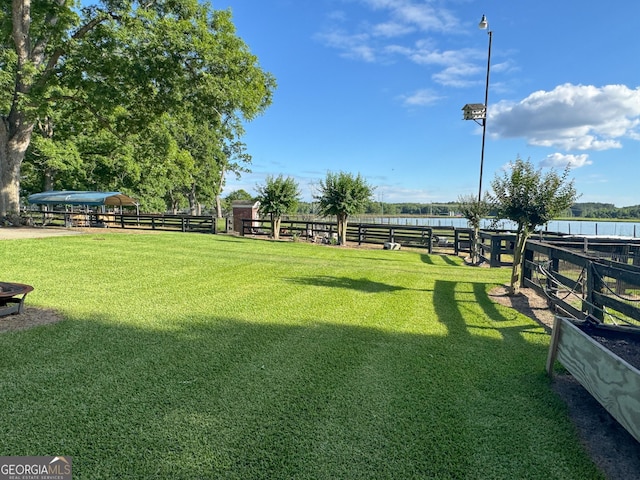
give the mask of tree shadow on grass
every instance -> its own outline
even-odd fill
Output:
[[[525,341],[524,334],[536,334],[548,336],[542,327],[536,324],[531,323],[529,319],[513,324],[514,318],[509,318],[499,311],[496,305],[489,297],[486,291],[486,283],[468,283],[470,289],[465,295],[464,290],[459,286],[459,282],[436,280],[434,288],[434,307],[439,321],[445,324],[450,334],[455,335],[470,335],[469,329],[480,330],[494,330],[499,332],[506,341],[517,342]],[[467,322],[461,311],[464,304],[469,302],[479,305],[485,315],[471,326]]]
[[[507,318],[504,314],[500,312],[496,303],[491,300],[487,292],[485,284],[476,283],[473,286],[474,293],[477,299],[488,319],[494,322],[500,322],[513,321],[513,318]],[[534,324],[526,324],[515,326],[504,326],[498,327],[505,337],[516,335],[520,338],[522,334],[532,334],[548,336],[548,332],[544,326],[537,322]],[[523,315],[533,321],[535,321],[525,312]],[[513,313],[514,316],[520,314],[514,310]]]
[[[309,277],[297,277],[285,279],[288,281],[299,285],[348,289],[356,290],[367,293],[372,293],[393,292],[408,289],[405,287],[393,285],[382,282],[373,281],[366,278],[354,279],[354,278],[323,275]]]
[[[503,374],[503,364],[488,356],[486,368],[469,372],[463,364],[480,360],[504,341],[478,337],[471,343],[460,337],[463,324],[451,281],[438,285],[439,317],[450,324],[460,324],[449,336],[414,334],[325,322],[289,324],[266,324],[221,317],[171,315],[138,324],[101,315],[87,320],[71,320],[2,338],[0,382],[0,423],[5,427],[0,446],[6,455],[37,451],[62,452],[73,457],[77,476],[97,478],[372,478],[548,478],[550,459],[560,457],[560,464],[578,478],[593,478],[594,471],[583,459],[566,426],[558,429],[560,451],[554,444],[534,445],[528,443],[537,420],[562,425],[564,412],[549,406],[551,399],[539,377],[527,382]],[[492,419],[504,406],[524,398],[530,415],[500,422],[500,436],[482,418]],[[328,280],[328,284],[383,292],[388,285],[363,286],[346,279]],[[460,351],[471,350],[462,361],[450,347],[457,343]],[[468,396],[483,394],[470,413]],[[484,461],[470,461],[480,444]],[[531,370],[518,374],[529,377]]]
[[[422,262],[431,265],[448,265],[457,267],[462,266],[462,263],[449,255],[445,254],[421,254],[420,257]]]

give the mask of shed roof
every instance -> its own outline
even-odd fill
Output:
[[[133,198],[118,192],[75,191],[49,191],[33,194],[28,196],[28,203],[35,204],[77,205],[98,206],[104,205],[117,206],[137,206],[138,202]]]

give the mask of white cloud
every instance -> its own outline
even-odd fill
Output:
[[[458,21],[448,10],[434,7],[430,3],[416,2],[409,0],[364,0],[361,2],[375,10],[383,10],[388,12],[390,16],[395,22],[413,26],[422,31],[444,31],[454,29],[458,26]]]
[[[477,67],[471,64],[460,63],[455,65],[450,66],[439,72],[432,75],[433,80],[442,85],[460,88],[468,87],[478,84],[478,81],[473,74],[478,71]]]
[[[328,46],[342,51],[342,56],[348,58],[352,58],[368,62],[374,62],[378,57],[374,48],[370,43],[370,36],[366,34],[349,34],[339,30],[332,30],[316,35],[317,38]]]
[[[412,189],[398,186],[380,185],[375,192],[376,199],[382,199],[383,202],[390,203],[411,202],[426,203],[439,200],[434,197],[434,193],[423,189]]]
[[[608,85],[601,87],[566,84],[557,87],[551,91],[537,91],[517,103],[501,102],[489,110],[489,120],[488,127],[492,135],[505,138],[524,137],[532,145],[558,148],[566,151],[573,150],[604,150],[622,147],[621,140],[625,138],[638,139],[640,135],[640,87],[634,90],[622,85]]]
[[[543,160],[540,162],[542,167],[547,167],[564,169],[568,164],[571,169],[579,168],[593,163],[589,159],[588,154],[573,155],[569,154],[554,153],[549,155]]]
[[[436,94],[432,91],[427,89],[423,89],[417,91],[410,95],[405,96],[401,96],[402,103],[407,106],[424,106],[432,104],[442,98],[442,97]]]
[[[340,51],[343,57],[369,62],[387,61],[394,56],[403,57],[416,64],[442,66],[460,71],[459,65],[467,65],[466,73],[472,74],[481,67],[474,67],[468,59],[485,56],[480,50],[440,51],[434,47],[429,39],[409,37],[409,35],[428,32],[446,32],[458,30],[459,22],[448,10],[435,7],[428,3],[418,2],[414,0],[360,0],[367,7],[380,13],[380,21],[362,22],[351,24],[343,11],[333,11],[327,16],[335,26],[317,34],[316,38],[325,45]],[[437,82],[455,86],[467,86],[469,82],[457,78],[451,80],[451,72],[433,77]]]
[[[414,31],[415,29],[409,25],[402,23],[391,21],[387,22],[376,24],[372,29],[372,35],[377,36],[391,38],[405,35],[410,33]]]

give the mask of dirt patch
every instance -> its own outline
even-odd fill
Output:
[[[48,227],[0,227],[0,240],[39,238],[79,235],[84,234],[101,234],[108,233],[131,234],[157,234],[164,232],[160,230],[129,228],[124,229],[118,228],[75,227],[70,228],[62,227]]]
[[[41,238],[57,236],[64,236],[77,235],[83,233],[82,231],[75,229],[71,229],[59,227],[39,227],[41,228],[33,227],[0,227],[0,240],[22,239],[31,238]]]
[[[489,293],[489,297],[495,302],[505,306],[510,307],[538,322],[549,334],[552,331],[555,315],[548,307],[546,299],[542,297],[531,289],[521,289],[519,295],[509,296],[507,292],[507,286],[502,285],[492,289]]]
[[[594,325],[588,323],[579,327],[584,333],[627,362],[636,368],[640,369],[640,333],[632,331],[613,330],[598,328]]]
[[[577,430],[581,442],[592,459],[608,480],[621,480],[640,479],[640,443],[620,425],[592,395],[570,374],[555,374],[552,383],[552,388],[567,405],[568,413]],[[537,322],[550,332],[553,326],[554,314],[547,306],[546,300],[531,289],[521,289],[520,295],[508,297],[505,286],[499,286],[489,292],[490,298],[497,303],[513,308]],[[636,339],[605,338],[602,334],[597,340],[616,354],[625,355],[630,364],[640,353],[639,344]]]
[[[11,331],[23,330],[37,326],[55,323],[61,321],[62,317],[59,313],[52,309],[44,309],[25,306],[21,314],[14,314],[0,317],[0,333]]]

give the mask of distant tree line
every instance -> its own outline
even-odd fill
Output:
[[[604,203],[576,203],[571,208],[571,216],[582,218],[600,218],[623,219],[635,219],[640,218],[640,205],[621,207],[617,207],[612,204]]]
[[[396,215],[400,216],[405,215],[430,215],[439,216],[460,215],[464,216],[459,202],[435,203],[386,203],[370,200],[364,210],[364,214],[389,216]],[[584,218],[635,219],[640,219],[640,205],[623,207],[617,207],[613,204],[605,203],[583,202],[585,203],[575,203],[562,213],[562,217]],[[254,196],[243,190],[236,190],[224,198],[224,211],[231,212],[231,201],[236,200],[255,200]],[[310,215],[318,213],[318,207],[316,203],[300,201],[297,206],[296,215]],[[495,216],[496,212],[490,209],[487,216]]]
[[[405,203],[387,203],[370,200],[367,204],[364,210],[363,214],[380,215],[423,215],[448,216],[452,214],[456,214],[459,210],[458,202],[441,203],[437,204]],[[313,203],[307,202],[301,202],[298,206],[298,214],[314,214],[318,207]]]
[[[452,202],[432,204],[422,203],[384,203],[371,201],[365,210],[365,214],[401,215],[422,215],[445,216],[462,214],[459,202]],[[640,219],[640,205],[624,207],[617,207],[611,203],[576,203],[563,212],[562,216],[580,218]],[[313,213],[313,203],[301,202],[298,207],[298,214],[308,214]],[[495,216],[496,211],[490,210],[488,216]]]

